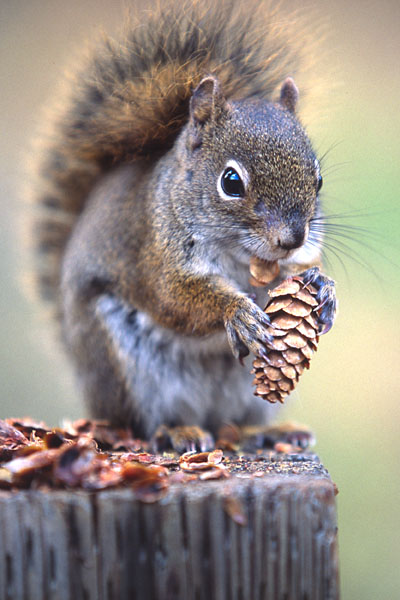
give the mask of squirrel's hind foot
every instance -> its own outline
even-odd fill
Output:
[[[214,441],[211,434],[197,426],[183,426],[169,427],[165,425],[161,425],[157,430],[153,436],[151,442],[152,449],[156,452],[160,452],[173,450],[180,454],[193,451],[200,452],[210,451],[214,449]]]
[[[273,449],[277,443],[290,444],[294,449],[303,451],[308,449],[315,444],[315,436],[308,426],[292,422],[286,422],[272,426],[246,426],[241,428],[243,449],[247,451],[254,451],[258,449]]]

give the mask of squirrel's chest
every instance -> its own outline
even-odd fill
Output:
[[[250,281],[249,258],[227,252],[213,252],[213,250],[205,248],[200,251],[193,259],[193,271],[200,276],[210,276],[215,275],[223,277],[224,280],[240,292],[248,294],[252,296],[257,304],[264,306],[267,296],[266,288],[258,288],[251,286]]]

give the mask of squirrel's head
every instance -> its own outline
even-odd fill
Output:
[[[295,113],[298,91],[292,79],[288,79],[283,83],[279,100],[275,103],[258,99],[227,102],[217,79],[211,76],[202,80],[194,92],[190,104],[190,118],[184,134],[185,159],[182,164],[186,164],[185,195],[197,199],[190,217],[195,220],[197,230],[200,223],[204,225],[205,239],[210,239],[210,231],[230,242],[231,246],[268,260],[288,259],[300,248],[310,249],[315,242],[308,240],[310,220],[318,213],[318,195],[322,182],[319,165],[310,142]]]

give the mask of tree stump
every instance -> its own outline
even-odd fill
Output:
[[[238,466],[227,479],[173,483],[161,499],[151,504],[139,501],[130,487],[94,492],[80,490],[25,490],[0,492],[0,600],[333,600],[339,598],[335,486],[316,456],[309,454],[279,454],[270,452],[239,459]]]

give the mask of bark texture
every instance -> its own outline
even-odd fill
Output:
[[[0,491],[0,600],[291,600],[336,600],[339,596],[335,487],[315,455],[299,454],[286,456],[270,454],[265,458],[253,457],[260,475],[254,476],[252,458],[243,462],[243,470],[227,479],[215,481],[196,481],[172,485],[164,497],[155,503],[145,504],[136,499],[132,489],[120,489],[97,492],[50,490]]]

